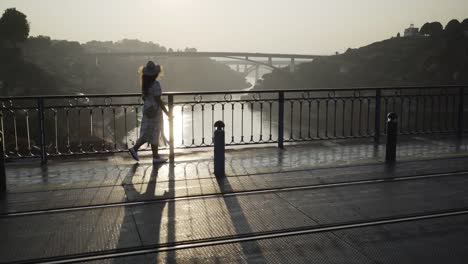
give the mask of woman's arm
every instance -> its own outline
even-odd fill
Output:
[[[164,113],[168,116],[169,116],[169,113],[167,109],[164,104],[165,103],[161,100],[161,96],[155,96],[155,99],[156,101],[159,105]]]

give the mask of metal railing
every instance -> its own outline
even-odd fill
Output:
[[[440,86],[438,87],[383,87],[336,89],[203,92],[188,92],[166,93],[162,95],[173,118],[165,120],[165,133],[169,138],[169,146],[161,146],[162,149],[168,149],[172,160],[176,149],[209,147],[213,145],[213,123],[220,119],[225,123],[226,145],[277,144],[281,148],[288,142],[292,142],[355,138],[373,138],[377,143],[381,135],[385,134],[385,114],[393,111],[399,115],[399,134],[412,134],[455,133],[461,135],[467,128],[464,119],[467,86]],[[41,158],[45,163],[48,157],[74,155],[125,152],[135,141],[139,135],[142,113],[141,109],[143,102],[140,94],[109,94],[99,95],[20,97],[0,97],[0,127],[4,152],[7,159],[28,158]]]

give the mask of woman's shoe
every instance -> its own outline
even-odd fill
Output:
[[[137,152],[134,148],[130,148],[129,151],[132,157],[137,161],[139,161],[139,158]]]
[[[168,159],[160,157],[156,159],[153,159],[153,163],[157,164],[162,163],[168,162],[167,161]]]

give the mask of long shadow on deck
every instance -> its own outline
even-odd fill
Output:
[[[250,234],[254,232],[250,229],[250,225],[236,196],[223,196],[223,199],[230,216],[232,224],[235,228],[236,234]],[[251,241],[248,243],[240,243],[242,250],[247,261],[247,263],[267,263],[262,253],[261,248],[256,241]],[[234,191],[229,181],[228,177],[216,177],[216,180],[222,193],[230,193],[234,192]]]
[[[153,203],[147,207],[143,206],[139,207],[126,206],[125,209],[123,223],[134,223],[139,240],[141,245],[148,245],[148,238],[151,238],[151,244],[157,244],[161,243],[160,239],[161,235],[161,221],[163,217],[163,213],[167,203],[162,201],[157,203]],[[141,201],[150,198],[153,199],[163,199],[168,197],[168,192],[166,191],[161,195],[156,195],[156,192],[158,173],[161,166],[153,166],[148,183],[145,185],[140,185],[140,189],[146,186],[146,190],[137,190],[134,184],[126,184],[126,195],[132,197],[137,201]],[[134,164],[130,169],[123,182],[124,183],[131,183],[139,164]],[[123,230],[121,233],[117,247],[118,249],[128,247],[127,239]],[[146,262],[145,256],[137,256],[134,263]],[[151,228],[147,228],[146,226],[147,222],[151,223]],[[115,263],[122,263],[120,259],[115,259]],[[156,261],[152,261],[153,264]]]

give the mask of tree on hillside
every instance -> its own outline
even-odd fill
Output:
[[[461,30],[461,24],[458,20],[454,19],[450,21],[449,21],[445,28],[445,31],[450,34],[453,33],[455,33]]]
[[[443,31],[443,27],[441,23],[439,22],[434,22],[430,23],[425,23],[421,29],[420,32],[421,34],[431,36],[437,36],[441,35]]]
[[[458,20],[454,19],[447,24],[447,25],[444,32],[446,36],[449,41],[458,41],[463,38],[464,34],[463,32],[461,23]]]
[[[14,8],[6,9],[4,13],[0,19],[0,39],[11,42],[12,44],[16,46],[16,44],[24,42],[28,38],[30,27],[25,15]]]
[[[433,36],[437,36],[442,34],[443,32],[443,27],[441,23],[439,22],[434,22],[430,23],[430,35]]]
[[[468,31],[468,18],[464,20],[463,21],[461,24],[462,30],[464,31]]]
[[[423,35],[430,35],[430,23],[426,23],[421,27],[420,32]]]

